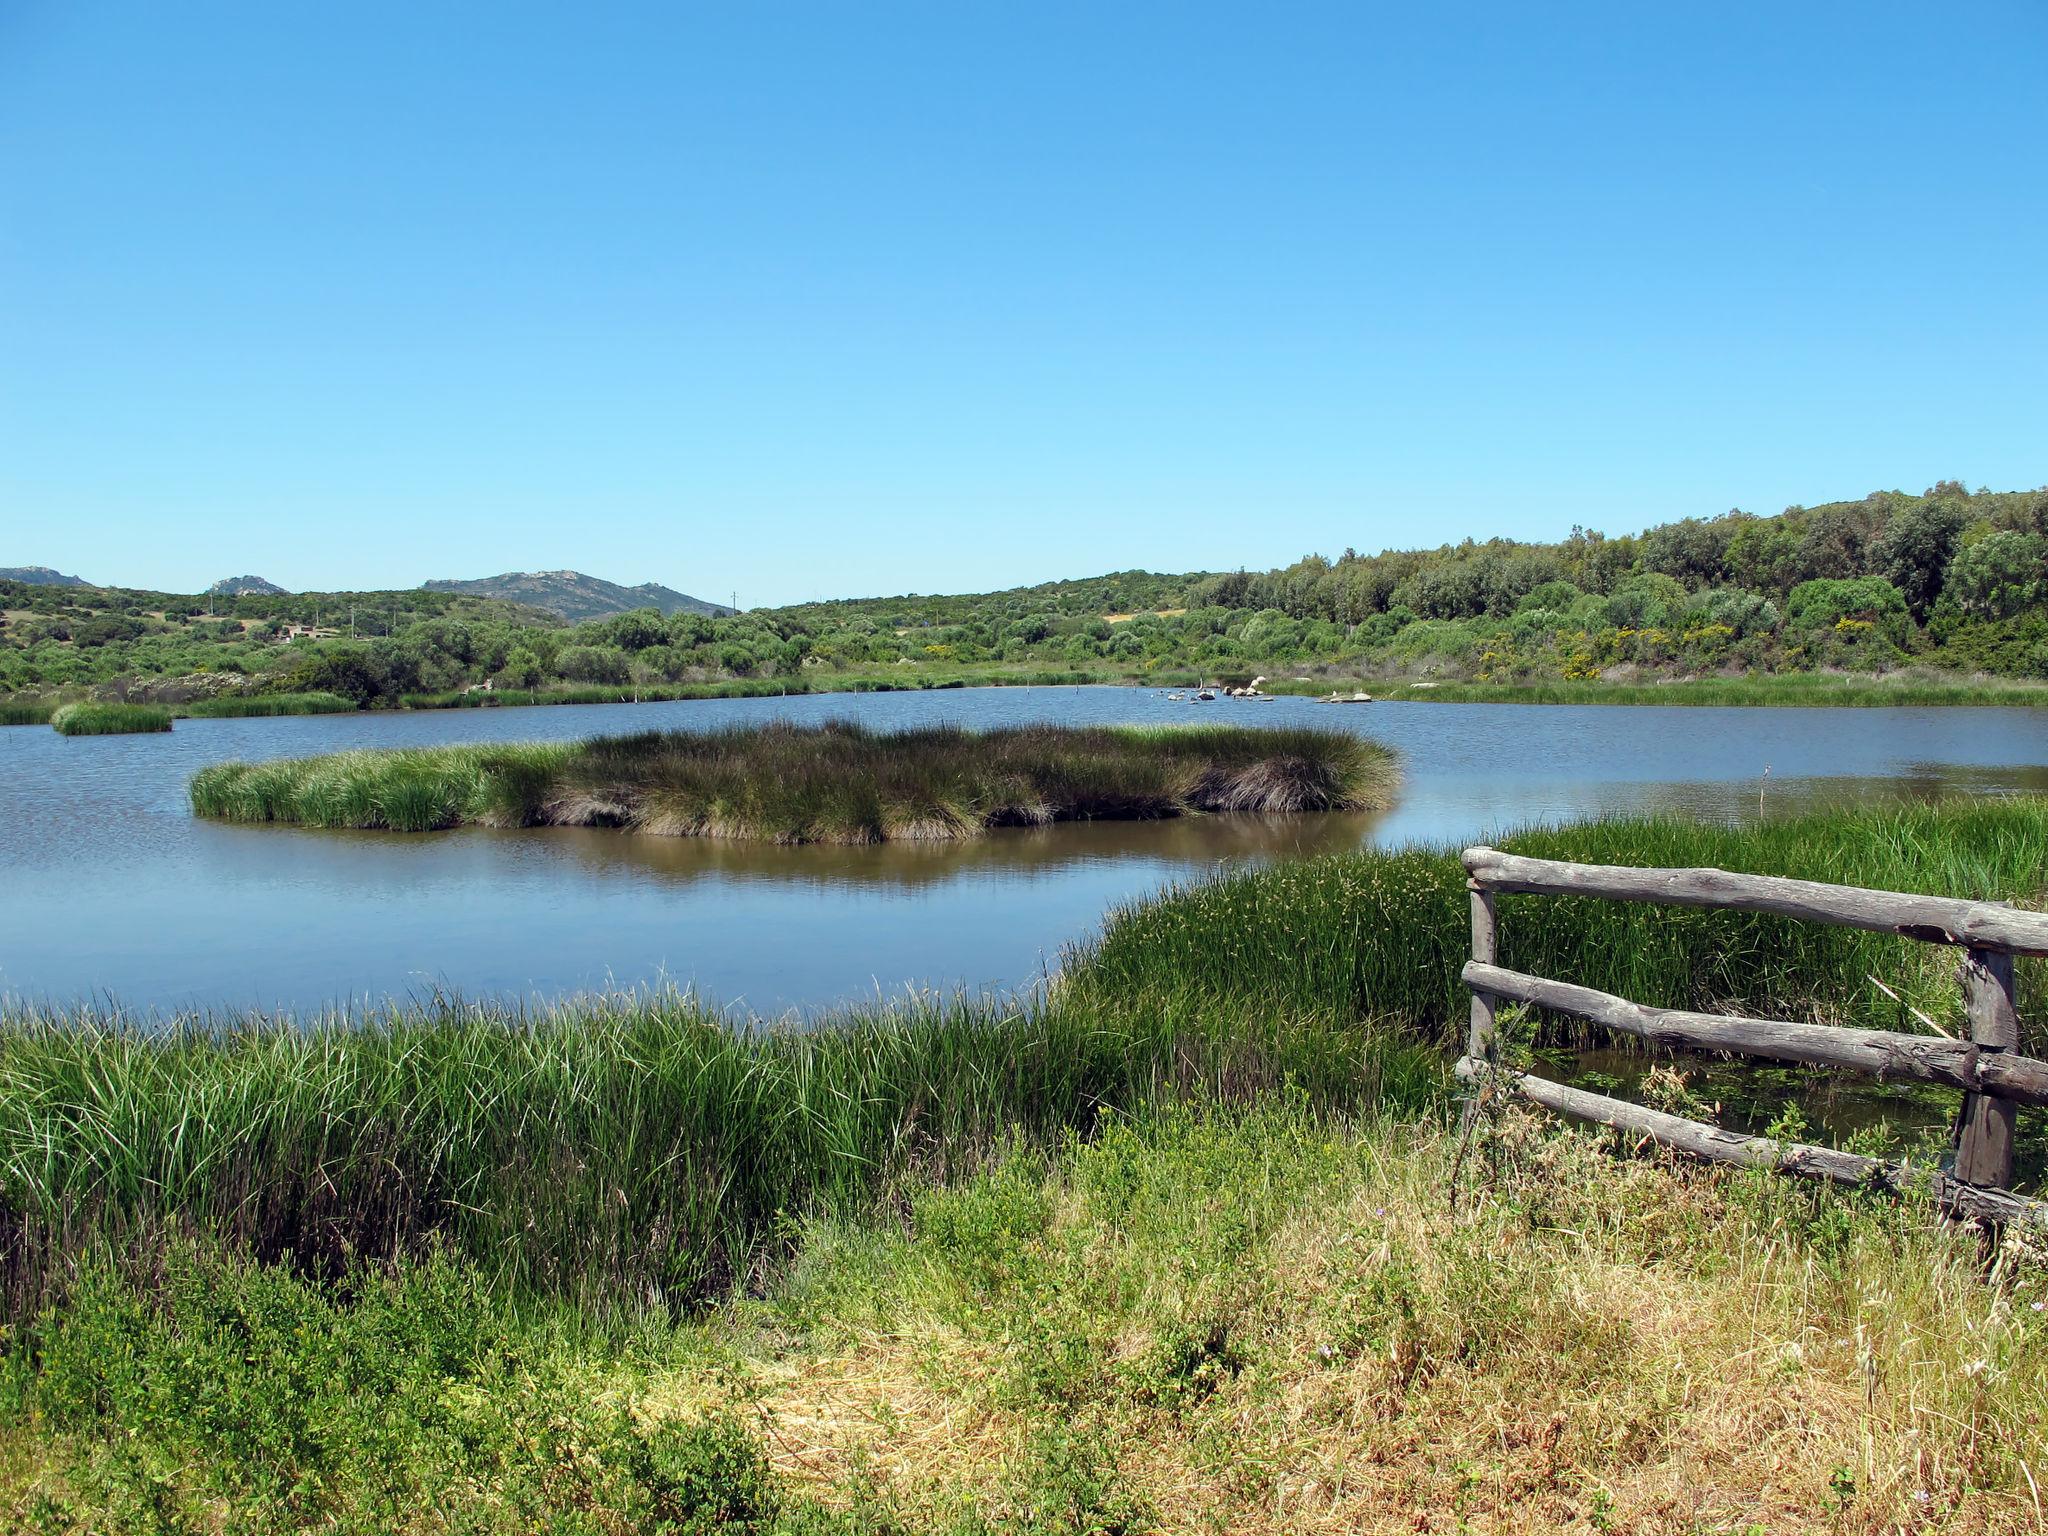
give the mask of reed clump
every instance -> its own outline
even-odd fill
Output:
[[[1457,849],[1413,847],[1278,864],[1229,873],[1114,912],[1068,984],[1108,996],[1165,982],[1208,996],[1388,1023],[1453,1045],[1461,1036],[1465,994],[1457,976],[1469,952],[1468,893]],[[1557,897],[1500,897],[1501,965],[1597,988],[1656,1006],[1793,1017],[1920,1032],[1915,1007],[1966,1035],[1952,951],[1912,940],[1761,915]],[[1499,846],[1532,857],[1643,867],[1708,867],[2040,907],[2048,890],[2048,798],[2018,797],[1915,807],[1822,812],[1738,826],[1675,818],[1626,818],[1526,830],[1503,837]],[[2048,961],[2017,962],[2022,1019],[2037,1022],[2048,995]]]
[[[47,725],[57,706],[47,703],[28,701],[10,701],[0,700],[0,726]]]
[[[350,700],[328,692],[228,695],[194,701],[185,707],[185,712],[193,718],[253,718],[354,713],[358,706]]]
[[[979,732],[945,726],[879,733],[846,721],[815,726],[776,724],[701,732],[652,732],[565,745],[461,746],[210,766],[194,777],[189,792],[197,814],[234,821],[426,831],[461,825],[607,827],[660,835],[851,843],[972,837],[990,828],[1083,819],[1151,819],[1201,813],[1290,813],[1385,808],[1391,801],[1398,775],[1390,751],[1346,733],[1317,730],[1074,728],[1036,726]]]
[[[80,1016],[7,1015],[0,1032],[0,1196],[7,1218],[0,1254],[0,1303],[17,1314],[37,1304],[84,1253],[147,1253],[178,1233],[322,1274],[447,1247],[507,1296],[567,1296],[602,1314],[672,1307],[728,1287],[773,1247],[777,1225],[790,1211],[854,1208],[895,1179],[954,1177],[1018,1138],[1044,1145],[1090,1128],[1099,1113],[1183,1098],[1243,1103],[1285,1087],[1329,1108],[1426,1102],[1441,1074],[1427,1052],[1316,1017],[1272,1019],[1166,997],[1132,997],[1116,1008],[954,999],[851,1012],[805,1030],[735,1022],[678,995],[590,1001],[527,1013],[445,1006],[322,1023],[198,1022],[166,1029]]]
[[[155,705],[109,702],[80,702],[60,706],[50,715],[49,724],[62,735],[74,736],[164,732],[172,731],[172,713],[167,707]]]

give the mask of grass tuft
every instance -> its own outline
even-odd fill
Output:
[[[172,716],[169,709],[161,706],[123,703],[82,702],[63,705],[51,713],[50,723],[60,734],[71,736],[166,732],[172,730]]]
[[[193,718],[248,718],[337,714],[356,712],[356,703],[331,693],[304,693],[229,695],[194,701],[184,709]]]

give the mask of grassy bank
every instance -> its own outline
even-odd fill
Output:
[[[787,1211],[849,1207],[900,1177],[956,1175],[1015,1137],[1043,1144],[1091,1124],[1097,1111],[1185,1097],[1236,1103],[1288,1083],[1326,1107],[1426,1100],[1440,1079],[1430,1053],[1360,1036],[1328,1018],[1256,1020],[1219,1006],[1019,1007],[963,1000],[846,1015],[813,1032],[741,1028],[683,998],[574,1005],[521,1016],[458,1009],[406,1011],[372,1022],[151,1030],[12,1015],[0,1037],[0,1188],[13,1215],[3,1287],[18,1312],[86,1252],[127,1253],[185,1229],[235,1249],[333,1272],[350,1256],[391,1260],[445,1242],[508,1296],[570,1295],[600,1313],[685,1302],[743,1278]]]
[[[0,726],[47,725],[57,706],[45,703],[0,701]]]
[[[1411,684],[1394,681],[1370,682],[1359,685],[1388,700],[1454,703],[1489,703],[1762,707],[2048,706],[2048,685],[1991,679],[1813,674],[1782,674],[1631,681],[1565,680],[1496,683],[1458,682]]]
[[[1381,1020],[1451,1045],[1462,1036],[1464,994],[1456,978],[1469,950],[1468,890],[1453,849],[1412,849],[1275,865],[1228,875],[1116,912],[1069,985],[1105,998],[1162,986],[1281,1011]],[[1499,899],[1502,965],[1566,979],[1655,1005],[1796,1016],[1917,1032],[1910,1004],[1959,1029],[1960,994],[1950,950],[1909,940],[1764,916],[1564,898],[1509,896]],[[1620,819],[1515,833],[1501,845],[1528,856],[1654,867],[1716,867],[1888,889],[2015,902],[2038,910],[2048,892],[2048,799],[2018,798],[1787,817],[1738,828],[1671,818]],[[2048,990],[2044,961],[2017,962],[2022,1016],[2035,1031]]]
[[[181,707],[183,713],[194,718],[248,718],[339,714],[356,712],[356,706],[352,701],[330,693],[294,693],[259,695],[228,695],[193,702]]]
[[[0,1509],[31,1530],[629,1531],[927,1533],[1414,1529],[1662,1531],[2031,1530],[2048,1420],[2044,1258],[2011,1242],[1995,1262],[1916,1206],[1629,1157],[1630,1148],[1512,1115],[1487,1127],[1454,1210],[1442,1067],[1461,1024],[1466,892],[1449,852],[1349,856],[1228,877],[1119,913],[1042,1002],[941,1002],[843,1015],[808,1033],[739,1027],[682,999],[624,1000],[517,1014],[443,1006],[300,1029],[256,1020],[166,1030],[12,1011],[0,1023],[0,1249],[9,1332],[0,1336]],[[1955,1027],[1942,951],[1759,919],[1513,896],[1502,899],[1504,959],[1658,1002],[1703,998],[1913,1027],[1867,981],[1875,973]],[[2048,862],[2048,802],[2019,800],[1724,828],[1630,821],[1515,835],[1517,851],[1613,862],[1716,865],[2039,903]],[[2039,1024],[2041,967],[2021,962],[2022,1017]]]
[[[173,728],[170,709],[152,705],[83,702],[63,705],[51,712],[49,722],[61,735],[72,736],[167,732]]]
[[[36,1531],[689,1532],[696,1536],[1103,1536],[1112,1532],[1346,1533],[1363,1530],[1698,1533],[2035,1530],[2048,1409],[2042,1270],[2013,1248],[1987,1277],[1975,1238],[1899,1208],[1814,1188],[1617,1158],[1595,1138],[1512,1117],[1492,1129],[1464,1200],[1448,1205],[1455,1142],[1439,1129],[1332,1121],[1279,1097],[1239,1113],[1164,1110],[1102,1121],[1087,1141],[1009,1148],[950,1181],[905,1180],[875,1218],[811,1216],[785,1226],[794,1260],[745,1296],[696,1319],[650,1318],[621,1335],[555,1309],[510,1306],[459,1259],[354,1267],[332,1282],[173,1244],[144,1277],[88,1261],[60,1307],[21,1327],[0,1363],[0,1511]]]
[[[262,1254],[332,1267],[347,1253],[388,1257],[444,1240],[518,1294],[572,1294],[597,1307],[692,1295],[747,1270],[776,1213],[864,1199],[907,1170],[942,1176],[971,1165],[1012,1134],[1042,1143],[1110,1108],[1183,1100],[1238,1102],[1288,1082],[1331,1111],[1426,1102],[1463,1028],[1467,909],[1462,873],[1447,850],[1320,859],[1232,875],[1115,914],[1098,942],[1073,955],[1048,1000],[1010,1005],[961,999],[839,1016],[804,1034],[739,1026],[684,1000],[618,1001],[519,1014],[445,1007],[303,1028],[257,1022],[166,1031],[12,1012],[0,1033],[0,1196],[13,1214],[5,1291],[19,1303],[88,1251],[117,1251],[186,1226]],[[1708,1004],[1919,1029],[1871,976],[1957,1029],[1952,956],[1929,946],[1760,917],[1509,896],[1501,901],[1503,961],[1667,1005]],[[1527,833],[1506,841],[1516,851],[1605,862],[1704,864],[2039,903],[2048,856],[2048,801],[2022,800],[1720,828],[1669,822],[1623,822]],[[2041,1017],[2042,963],[2019,962],[2021,1010],[2031,1036]]]
[[[1342,733],[1305,730],[1172,729],[1024,727],[976,733],[946,726],[883,734],[844,721],[815,727],[782,724],[594,739],[583,743],[447,747],[208,767],[191,781],[191,804],[200,815],[236,821],[423,831],[464,824],[606,826],[665,835],[856,843],[973,836],[990,827],[1083,819],[1145,819],[1205,812],[1290,812],[1383,807],[1390,803],[1397,772],[1387,750]]]

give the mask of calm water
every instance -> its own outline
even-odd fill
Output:
[[[1226,864],[1417,840],[1464,843],[1526,821],[1662,808],[1741,818],[1833,801],[2048,790],[2048,711],[2020,709],[1729,709],[1405,704],[1335,707],[1294,700],[1190,706],[1130,688],[984,690],[239,721],[180,721],[172,735],[64,739],[46,728],[0,728],[0,996],[38,1002],[110,1001],[138,1010],[259,1009],[302,1013],[435,993],[525,998],[668,982],[771,1016],[911,988],[1029,986],[1114,905]],[[621,730],[854,716],[881,728],[916,723],[1313,722],[1370,734],[1400,751],[1407,779],[1399,807],[1381,818],[1219,819],[1004,832],[964,845],[792,849],[588,831],[460,832],[421,837],[222,826],[193,819],[183,796],[190,774],[212,761],[476,740],[568,738]]]

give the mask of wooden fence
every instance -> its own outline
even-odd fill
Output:
[[[2048,955],[2048,915],[1990,903],[1889,892],[1709,869],[1649,869],[1537,860],[1476,846],[1462,855],[1471,893],[1472,955],[1462,974],[1471,992],[1470,1032],[1457,1076],[1477,1089],[1492,1084],[1557,1112],[1643,1134],[1662,1145],[1702,1157],[1860,1185],[1924,1189],[1945,1209],[1978,1220],[2048,1225],[2048,1204],[2011,1193],[2017,1104],[2048,1104],[2048,1062],[2019,1055],[2013,957]],[[1497,964],[1497,896],[1501,893],[1572,895],[1781,915],[1959,947],[1970,1034],[1968,1040],[1651,1008],[1595,989],[1504,969]],[[1534,1005],[1636,1036],[1656,1048],[1714,1052],[1943,1084],[1963,1090],[1951,1171],[1911,1167],[1842,1151],[1746,1135],[1499,1067],[1496,1014],[1502,1000]]]

